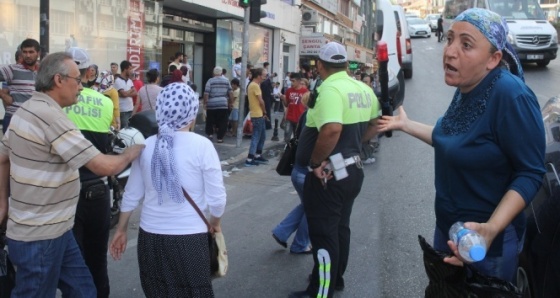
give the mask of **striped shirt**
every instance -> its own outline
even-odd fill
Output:
[[[0,81],[7,82],[7,87],[13,100],[12,104],[6,107],[6,114],[13,115],[18,108],[26,101],[30,98],[35,89],[35,78],[37,72],[26,68],[20,64],[12,64],[10,65],[4,65],[0,66]]]
[[[11,195],[9,205],[7,235],[10,239],[21,241],[37,241],[59,237],[73,227],[76,208],[79,196],[80,186],[78,169],[100,153],[89,141],[84,138],[73,122],[69,120],[57,102],[44,93],[34,92],[31,98],[22,105],[13,116],[10,127],[0,143],[0,154],[8,155],[10,160],[10,187]]]
[[[208,94],[207,110],[224,109],[228,109],[228,104],[229,94],[232,90],[230,83],[227,78],[219,76],[212,78],[207,81],[205,88],[205,93]]]

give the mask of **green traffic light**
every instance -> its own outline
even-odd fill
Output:
[[[249,7],[250,5],[250,0],[239,0],[239,6],[244,7]]]

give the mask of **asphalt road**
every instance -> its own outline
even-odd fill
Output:
[[[337,293],[336,297],[423,297],[423,291],[427,283],[417,236],[422,234],[431,243],[434,223],[433,151],[431,147],[400,132],[394,132],[392,138],[382,138],[376,162],[364,168],[366,178],[360,196],[356,199],[351,220],[352,233],[350,262],[345,276],[346,288],[343,292]],[[292,255],[273,240],[270,231],[299,202],[288,177],[279,177],[274,170],[276,159],[272,159],[270,165],[251,168],[244,168],[225,179],[228,196],[228,204],[223,220],[223,228],[228,249],[230,269],[227,276],[214,281],[215,297],[286,297],[290,291],[304,289],[312,266],[312,256]],[[432,125],[445,112],[455,90],[444,84],[441,58],[443,45],[432,38],[427,39],[421,38],[412,40],[414,59],[414,77],[406,81],[406,94],[404,104],[409,118]],[[129,234],[129,245],[122,261],[115,262],[109,257],[109,269],[112,297],[143,297],[139,280],[136,253],[136,241],[138,225],[138,211],[132,218]],[[541,106],[551,97],[560,93],[560,61],[552,61],[548,68],[538,68],[534,65],[525,65],[526,80],[539,99]]]

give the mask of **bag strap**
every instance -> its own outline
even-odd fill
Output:
[[[148,98],[148,102],[150,106],[151,109],[154,110],[152,104],[151,105],[151,100],[149,95],[148,88],[149,87],[145,86],[145,90]]]
[[[196,204],[195,204],[193,200],[185,190],[186,189],[182,188],[183,193],[186,199],[193,207],[204,222],[209,230],[207,231],[213,233],[213,230],[207,219]]]

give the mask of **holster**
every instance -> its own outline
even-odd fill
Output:
[[[103,180],[99,179],[90,180],[81,182],[80,199],[91,200],[103,199],[107,197],[106,196],[108,189],[107,184]]]

